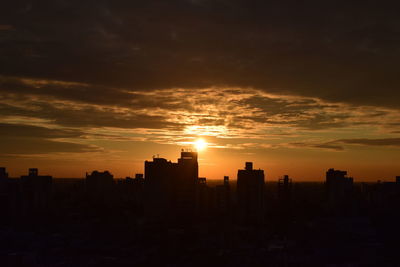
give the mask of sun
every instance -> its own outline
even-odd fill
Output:
[[[194,143],[194,147],[195,147],[197,151],[201,151],[206,149],[207,147],[207,143],[204,139],[201,138],[197,139]]]

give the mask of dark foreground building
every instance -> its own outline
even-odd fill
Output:
[[[253,169],[253,162],[246,162],[245,169],[243,170],[238,170],[237,181],[237,204],[239,220],[244,223],[262,223],[264,218],[264,198],[265,190],[264,171],[260,169],[257,170]]]
[[[350,209],[351,201],[353,194],[353,177],[347,177],[347,171],[336,170],[332,168],[326,172],[326,186],[328,202],[329,207],[334,210],[341,212]]]
[[[86,187],[88,192],[98,194],[103,194],[110,190],[112,187],[114,183],[113,175],[110,172],[106,171],[102,172],[96,171],[94,171],[90,174],[86,173]]]
[[[178,221],[181,222],[189,221],[193,219],[196,208],[196,190],[198,183],[198,169],[197,152],[187,151],[182,151],[177,163],[174,163],[163,158],[154,157],[152,161],[145,161],[145,214],[148,219],[153,220]]]
[[[42,212],[46,211],[49,207],[51,195],[52,183],[52,176],[45,176],[39,175],[38,168],[30,168],[27,176],[21,176],[21,184],[22,210],[22,214],[25,215],[32,213]]]

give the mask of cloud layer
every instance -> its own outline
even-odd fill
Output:
[[[393,137],[400,128],[400,117],[397,110],[384,107],[362,106],[329,102],[313,97],[273,94],[249,88],[225,88],[221,87],[184,89],[180,88],[140,91],[128,91],[103,86],[104,95],[90,94],[99,87],[94,85],[62,81],[30,79],[4,76],[0,78],[1,95],[0,115],[5,124],[0,127],[0,133],[18,138],[39,137],[46,140],[63,139],[83,144],[95,140],[130,140],[183,145],[190,143],[197,135],[207,136],[210,140],[211,146],[242,149],[261,148],[295,147],[343,150],[345,145],[360,144],[374,146],[387,144],[383,140],[397,140]],[[21,136],[13,132],[28,133]]]
[[[132,149],[140,150],[152,145],[186,146],[199,136],[206,138],[212,148],[257,155],[273,151],[288,155],[287,151],[306,153],[327,153],[331,156],[365,149],[370,156],[382,149],[393,154],[399,149],[400,119],[399,111],[400,83],[398,63],[400,59],[400,24],[397,7],[373,1],[356,2],[350,1],[255,1],[233,0],[110,1],[106,0],[71,1],[55,0],[33,1],[18,0],[5,2],[0,10],[0,157],[12,162],[13,157],[36,156],[58,159],[69,153],[69,160],[78,159],[74,154],[123,159]]]
[[[398,102],[400,81],[397,64],[399,60],[400,23],[395,6],[368,1],[361,4],[350,1],[309,1],[303,2],[293,1],[277,2],[236,0],[232,1],[139,1],[59,1],[13,1],[4,4],[0,12],[2,20],[0,30],[0,73],[6,76],[66,81],[97,85],[92,87],[83,86],[75,92],[58,92],[84,99],[88,97],[99,103],[107,102],[109,93],[123,101],[125,94],[122,90],[149,90],[175,88],[199,88],[222,87],[252,88],[270,93],[299,95],[318,98],[333,102],[343,102],[361,105],[372,105],[399,108]]]

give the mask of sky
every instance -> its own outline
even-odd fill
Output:
[[[400,19],[395,1],[295,1],[193,0],[145,1],[65,0],[17,1],[3,2],[0,12],[0,165],[7,167],[11,176],[23,175],[31,167],[37,167],[41,173],[61,177],[82,177],[91,170],[109,170],[116,177],[132,176],[137,172],[143,172],[144,160],[151,160],[155,154],[176,162],[182,148],[190,148],[199,137],[207,142],[207,148],[199,152],[200,175],[212,179],[221,179],[225,174],[235,179],[238,168],[243,168],[246,161],[253,161],[255,168],[264,168],[267,181],[274,181],[286,173],[296,181],[323,180],[327,168],[345,169],[357,181],[393,180],[400,172]]]

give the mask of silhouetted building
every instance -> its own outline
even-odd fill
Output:
[[[246,162],[244,170],[238,170],[237,181],[237,205],[239,216],[239,220],[243,222],[254,223],[262,223],[264,218],[265,186],[264,175],[264,171],[260,169],[254,171],[252,162]]]
[[[178,221],[185,221],[193,219],[196,206],[196,190],[198,182],[198,171],[197,152],[186,151],[182,151],[177,163],[173,163],[163,158],[153,158],[153,161],[145,161],[145,211],[148,218],[155,219],[172,219]]]
[[[125,180],[126,184],[133,185],[139,185],[137,186],[142,187],[144,184],[144,175],[140,173],[136,173],[134,178],[128,177],[125,178]]]
[[[112,191],[114,185],[114,181],[113,176],[109,171],[100,172],[96,170],[90,174],[86,173],[86,178],[85,182],[86,186],[86,190],[89,197],[93,198],[96,200],[104,200],[104,198],[109,196]]]
[[[6,168],[4,167],[0,167],[0,179],[7,179],[8,177],[8,173],[6,172]]]
[[[172,182],[176,175],[176,165],[169,161],[163,158],[153,158],[153,162],[145,161],[145,203],[144,201],[146,217],[158,220],[170,216],[170,208],[172,205]]]
[[[4,167],[0,167],[0,193],[4,191],[7,191],[6,188],[8,177],[8,173],[6,172],[6,168]]]
[[[34,212],[40,212],[44,211],[49,207],[51,195],[52,187],[52,176],[40,176],[37,168],[30,168],[27,176],[21,176],[21,184],[22,206],[22,213],[25,215]]]
[[[288,175],[284,175],[282,178],[278,179],[278,202],[279,200],[278,207],[278,211],[280,222],[280,229],[286,231],[291,217],[292,212],[291,208],[292,188],[292,179],[290,179]]]
[[[142,213],[143,209],[144,195],[144,175],[140,173],[136,173],[138,174],[135,174],[135,178],[127,177],[126,178],[123,184],[123,188],[124,196],[123,196],[133,207],[134,211],[141,213]]]
[[[353,178],[347,176],[347,172],[338,170],[331,168],[326,173],[326,186],[327,192],[328,202],[331,208],[333,207],[338,208],[344,208],[348,207],[350,198],[352,197],[353,189]]]
[[[400,176],[396,176],[396,183],[400,184]]]
[[[382,182],[379,179],[378,182],[374,184],[363,184],[363,193],[364,197],[368,203],[368,204],[372,204],[373,207],[378,209],[382,211],[386,209],[390,210],[391,209],[397,209],[397,207],[400,203],[400,182],[397,176],[396,181]]]
[[[292,179],[290,179],[288,175],[284,175],[283,178],[279,179],[278,182],[278,197],[280,202],[288,204],[289,203],[291,198],[292,184]]]
[[[224,176],[224,180],[222,185],[217,185],[216,188],[216,208],[217,214],[221,215],[222,216],[226,216],[230,214],[231,204],[231,196],[230,191],[229,176]]]
[[[135,176],[135,181],[139,183],[145,182],[144,181],[144,175],[141,173],[136,173]]]
[[[214,208],[213,204],[214,196],[214,192],[213,188],[208,187],[207,184],[207,179],[204,177],[199,177],[196,189],[196,213],[195,215],[203,219],[205,218],[212,213],[212,209]]]
[[[198,156],[197,152],[186,151],[182,151],[181,156],[178,160],[177,169],[178,173],[177,177],[178,179],[174,185],[175,197],[175,204],[177,208],[177,216],[183,218],[190,220],[193,218],[196,206],[196,190],[198,182]]]
[[[12,185],[18,185],[14,182],[18,182],[12,180],[8,178],[8,174],[5,167],[1,167],[0,170],[0,208],[1,214],[4,216],[2,220],[9,219],[5,217],[11,215],[13,211],[15,211],[16,202],[16,198],[18,191],[18,187]]]

